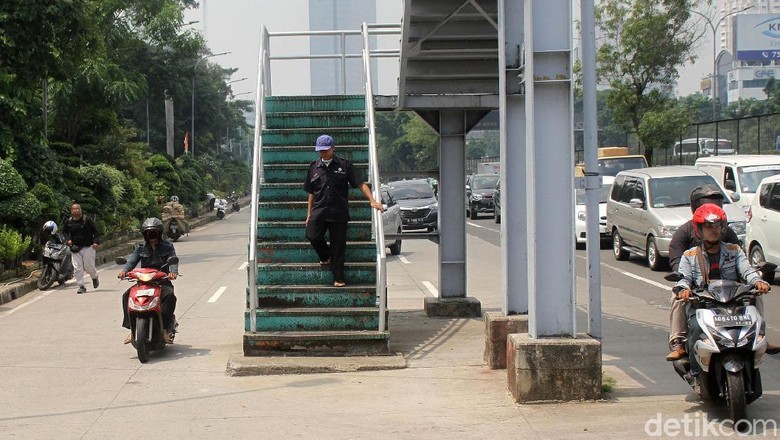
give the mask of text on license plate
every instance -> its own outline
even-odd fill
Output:
[[[411,220],[410,218],[410,223],[413,224],[417,224],[422,223],[423,219],[421,218],[412,218]]]
[[[717,315],[713,317],[716,327],[729,327],[744,326],[752,324],[752,318],[748,315]]]

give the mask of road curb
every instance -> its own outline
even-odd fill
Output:
[[[248,376],[294,374],[335,373],[403,369],[407,367],[406,360],[402,354],[398,353],[387,356],[328,356],[314,357],[292,356],[270,356],[246,357],[241,353],[237,353],[230,356],[227,364],[226,373],[230,376]]]

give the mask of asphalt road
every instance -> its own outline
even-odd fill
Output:
[[[0,438],[38,439],[241,438],[347,438],[430,439],[601,438],[618,439],[643,437],[645,422],[660,413],[672,418],[709,411],[709,417],[726,418],[721,410],[709,410],[693,398],[688,389],[664,360],[668,317],[668,291],[660,273],[652,273],[638,260],[615,262],[608,249],[602,252],[604,315],[603,361],[605,376],[615,380],[615,388],[606,401],[584,404],[515,405],[506,394],[506,372],[486,370],[482,362],[484,323],[479,319],[430,319],[422,315],[423,297],[438,295],[437,246],[426,240],[406,240],[400,257],[388,257],[391,350],[403,352],[410,366],[405,370],[316,375],[229,378],[224,372],[229,356],[241,352],[246,279],[245,269],[249,215],[246,209],[193,232],[176,244],[183,276],[176,280],[178,333],[175,344],[153,355],[148,364],[139,364],[132,346],[121,344],[127,332],[121,326],[120,297],[128,283],[116,281],[117,266],[101,266],[101,288],[77,296],[73,280],[63,288],[33,292],[0,308]],[[499,231],[491,218],[468,221],[468,294],[479,299],[484,311],[501,309]],[[775,419],[780,402],[780,360],[767,358],[762,369],[765,397],[748,408],[752,417]],[[578,251],[578,304],[585,304],[584,251]],[[777,296],[768,297],[769,319],[780,325]],[[586,322],[584,309],[579,308],[578,325],[583,330]],[[780,342],[776,327],[770,337]]]

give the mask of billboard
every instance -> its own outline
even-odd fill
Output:
[[[780,14],[738,14],[733,19],[733,45],[736,59],[744,61],[780,60]]]

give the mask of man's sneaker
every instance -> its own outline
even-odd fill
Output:
[[[86,292],[86,288],[82,285],[81,287],[80,285],[77,291],[77,294],[82,294]]]
[[[99,285],[99,279],[97,278],[93,278],[95,279],[92,279],[93,288],[97,289]]]
[[[683,341],[677,340],[672,344],[672,349],[668,355],[667,353],[666,360],[669,361],[676,361],[682,359],[686,354],[686,350]]]

